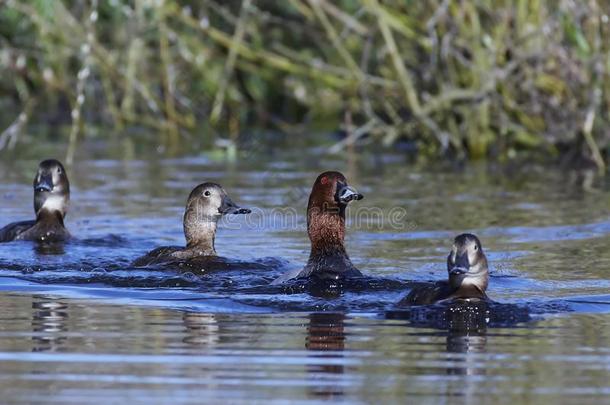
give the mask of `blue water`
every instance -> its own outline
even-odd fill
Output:
[[[286,400],[316,402],[329,399],[353,402],[403,401],[406,397],[432,403],[481,401],[491,395],[506,401],[546,402],[557,401],[597,402],[610,393],[610,283],[609,278],[610,192],[605,181],[597,182],[595,191],[584,191],[559,170],[530,167],[508,172],[485,165],[427,169],[395,161],[379,167],[377,158],[360,156],[357,164],[314,152],[273,158],[249,157],[232,164],[203,157],[139,160],[100,160],[85,154],[68,172],[73,190],[66,225],[77,240],[45,250],[27,242],[0,244],[0,386],[8,402],[89,403],[99,394],[110,402],[177,403],[226,401],[239,402]],[[280,273],[304,264],[309,252],[304,213],[311,184],[320,170],[340,169],[365,197],[348,209],[347,251],[367,278],[331,291],[312,291],[298,284],[276,287],[267,285]],[[193,268],[177,270],[132,268],[129,262],[158,245],[184,244],[181,221],[186,198],[194,185],[206,181],[221,182],[234,201],[254,212],[222,222],[215,245],[220,256],[267,265],[268,269],[242,267],[229,271],[204,274]],[[394,306],[414,283],[445,278],[445,261],[453,236],[466,231],[479,235],[492,266],[489,295],[497,303],[484,308],[427,308],[410,310]],[[2,224],[33,217],[31,181],[38,160],[0,161],[0,208]]]

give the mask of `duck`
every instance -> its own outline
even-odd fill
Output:
[[[191,192],[187,200],[183,221],[184,234],[186,241],[186,246],[166,246],[157,248],[138,258],[132,264],[136,267],[140,267],[176,261],[187,261],[198,258],[215,258],[217,255],[214,244],[218,221],[225,215],[236,214],[248,214],[252,211],[246,208],[242,208],[235,204],[220,184],[209,182],[197,185]]]
[[[448,301],[464,299],[469,300],[489,300],[486,294],[489,280],[488,262],[478,237],[472,234],[464,233],[455,237],[452,249],[448,256],[447,261],[448,280],[437,282],[432,285],[423,285],[412,289],[407,296],[400,301],[398,305],[428,305]]]
[[[47,242],[60,242],[70,239],[71,235],[64,225],[64,221],[67,211],[70,198],[70,184],[64,167],[58,160],[48,159],[40,162],[33,182],[34,194],[34,209],[36,216],[36,220],[23,221],[11,223],[0,229],[0,242],[7,242],[19,240]]]
[[[304,268],[298,268],[283,274],[274,280],[271,284],[280,284],[293,279],[338,280],[351,277],[361,277],[362,273],[354,266],[349,257],[344,246],[345,230],[345,214],[348,203],[364,199],[363,195],[349,185],[344,175],[337,171],[327,171],[319,175],[314,182],[309,198],[307,209],[307,230],[311,245],[310,255],[307,263]]]

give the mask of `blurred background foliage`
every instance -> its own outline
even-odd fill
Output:
[[[353,145],[364,148],[372,144],[402,149],[431,160],[442,157],[507,160],[524,153],[545,157],[559,157],[603,169],[610,138],[610,43],[609,2],[600,0],[464,0],[460,1],[372,0],[180,0],[0,0],[0,149],[8,149],[46,135],[65,143],[70,162],[83,138],[127,138],[155,143],[173,151],[211,148],[226,145],[248,146],[244,140],[258,131],[279,134],[282,140],[311,139],[310,134],[335,132],[342,136],[326,140],[331,153]]]

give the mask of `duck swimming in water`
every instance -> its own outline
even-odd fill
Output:
[[[459,299],[476,299],[487,300],[486,290],[488,286],[489,276],[487,259],[484,253],[479,239],[474,234],[461,234],[455,238],[453,247],[447,258],[448,281],[443,281],[427,286],[416,287],[404,298],[400,301],[398,305],[426,305],[448,300]]]
[[[68,178],[63,165],[55,159],[41,161],[33,183],[34,191],[34,208],[36,215],[35,220],[17,222],[9,224],[0,230],[0,242],[7,242],[17,240],[43,241],[48,242],[63,241],[70,238],[70,234],[64,225],[64,219],[66,215],[70,196],[70,190]]]
[[[144,266],[182,260],[188,260],[200,257],[216,257],[216,253],[214,245],[217,223],[222,216],[230,214],[249,214],[251,210],[239,207],[232,201],[225,191],[219,184],[209,182],[201,184],[194,188],[188,197],[183,222],[184,233],[186,240],[186,247],[175,246],[159,247],[134,261],[133,266]]]
[[[346,252],[344,244],[345,232],[345,209],[351,201],[363,199],[363,195],[359,193],[353,188],[349,186],[344,175],[335,171],[328,171],[319,175],[314,184],[310,195],[307,210],[307,225],[308,235],[311,242],[311,249],[309,259],[305,267],[296,271],[286,273],[274,280],[272,284],[279,284],[291,279],[297,278],[301,279],[312,278],[336,280],[347,277],[362,276],[361,272],[353,265]]]

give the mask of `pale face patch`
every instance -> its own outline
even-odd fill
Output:
[[[472,265],[476,262],[478,251],[478,247],[475,241],[470,241],[467,248],[469,264]]]
[[[40,210],[45,210],[51,212],[59,211],[60,212],[65,212],[67,204],[65,197],[51,194],[47,198]]]
[[[222,196],[220,191],[212,187],[203,189],[200,195],[189,202],[190,206],[194,205],[194,211],[191,213],[195,215],[188,218],[192,221],[197,222],[205,222],[211,220],[216,220],[222,216],[219,210],[222,204]]]

